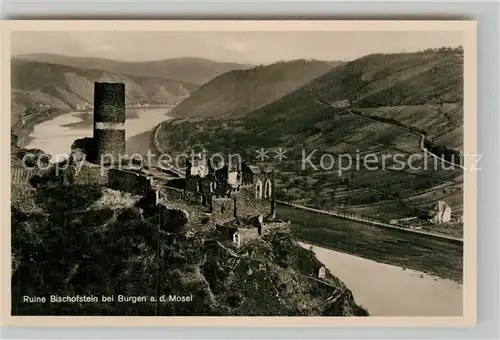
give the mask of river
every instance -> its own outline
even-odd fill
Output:
[[[278,216],[285,220],[292,220],[296,234],[307,242],[326,246],[331,249],[314,246],[312,248],[319,260],[351,289],[357,303],[363,305],[374,316],[462,316],[462,285],[458,283],[462,268],[461,248],[442,242],[429,241],[421,237],[407,237],[384,229],[346,222],[333,217],[322,217],[278,205]],[[88,112],[72,112],[35,125],[27,148],[38,148],[52,155],[54,160],[64,157],[70,152],[70,147],[75,139],[92,136],[92,114]],[[145,154],[151,146],[151,131],[157,124],[168,119],[169,108],[127,109],[126,133],[128,154],[138,153]],[[440,278],[423,272],[438,274]],[[311,247],[307,243],[303,247]]]
[[[36,125],[30,137],[30,142],[24,147],[41,149],[46,153],[52,155],[54,162],[66,158],[70,152],[70,148],[73,142],[77,139],[85,137],[91,137],[93,134],[93,116],[91,112],[73,112],[64,114]],[[157,107],[153,108],[127,108],[126,131],[127,146],[126,151],[130,156],[134,153],[146,153],[150,146],[149,142],[151,138],[151,131],[153,127],[170,118],[167,114],[171,111],[171,107]]]
[[[302,243],[302,247],[312,249],[316,256],[332,274],[341,279],[352,292],[356,303],[363,306],[369,311],[370,315],[379,316],[462,316],[462,286],[451,280],[441,279],[413,270],[386,264],[320,247]]]

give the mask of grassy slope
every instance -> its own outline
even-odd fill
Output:
[[[229,120],[224,122],[209,120],[195,124],[179,121],[164,125],[167,130],[160,136],[165,149],[174,151],[184,149],[201,141],[213,152],[240,152],[248,157],[254,158],[256,148],[287,148],[288,160],[295,159],[300,161],[302,147],[306,154],[317,147],[316,165],[323,152],[336,154],[350,153],[354,160],[358,153],[362,156],[367,153],[377,154],[379,161],[383,154],[401,154],[406,159],[413,153],[419,153],[419,137],[385,123],[362,119],[343,110],[334,110],[319,104],[316,99],[328,103],[349,99],[354,107],[364,114],[388,117],[404,124],[426,131],[439,141],[446,141],[458,148],[462,147],[461,127],[463,123],[462,57],[458,51],[442,51],[405,54],[370,55],[349,63],[322,76],[303,87],[264,107],[250,113],[242,119]],[[340,204],[346,203],[351,206],[409,197],[444,183],[460,183],[461,170],[452,171],[431,166],[426,169],[397,171],[384,170],[380,162],[376,171],[359,170],[345,171],[340,177],[335,166],[331,171],[303,172],[300,164],[277,164],[282,173],[278,178],[278,185],[287,192],[286,196],[293,194],[305,204],[333,209]],[[396,202],[378,217],[385,219],[414,215],[413,208]],[[418,206],[426,209],[433,201],[447,196],[438,195]],[[454,198],[451,203],[454,210],[461,210],[462,202]],[[424,164],[422,159],[413,162],[413,166]],[[388,159],[385,164],[386,169],[393,163]]]
[[[12,98],[12,108],[11,119],[14,124],[19,118],[21,113],[30,108],[36,107],[40,104],[60,108],[66,108],[93,103],[93,83],[97,81],[124,82],[126,86],[126,103],[134,103],[138,102],[159,103],[166,102],[175,103],[181,100],[195,90],[197,86],[192,84],[168,79],[141,77],[96,70],[85,69],[53,64],[13,59],[11,64]]]
[[[319,61],[296,60],[287,62],[281,62],[265,66],[261,66],[246,70],[236,70],[222,74],[201,87],[171,111],[175,116],[186,117],[209,118],[213,117],[222,118],[229,118],[240,117],[250,112],[266,105],[284,96],[325,73],[334,66],[330,63]]]
[[[331,100],[349,98],[358,107],[398,106],[403,105],[419,105],[429,103],[433,101],[454,102],[461,102],[463,97],[462,80],[462,72],[463,62],[461,56],[456,51],[445,51],[441,52],[426,52],[385,55],[381,54],[369,55],[351,62],[339,73],[331,73],[313,86],[320,99]]]
[[[176,237],[165,234],[171,222],[162,218],[162,230],[158,236],[158,216],[154,214],[141,219],[132,206],[137,198],[98,187],[69,186],[33,189],[14,187],[12,222],[13,271],[12,278],[14,315],[59,315],[63,314],[86,315],[216,315],[367,315],[355,303],[351,293],[343,283],[329,273],[325,281],[334,287],[318,283],[306,276],[316,276],[321,265],[312,252],[299,246],[289,233],[275,233],[253,242],[238,250],[229,242],[222,241],[223,245],[210,241],[215,237],[208,227],[201,227],[194,216],[183,229],[176,224]],[[17,303],[19,296],[78,295],[100,295],[156,296],[158,275],[158,294],[193,295],[193,303],[161,303],[157,306],[151,302],[132,304],[123,303],[55,304],[33,304]],[[336,291],[343,292],[336,303],[326,305],[322,302]],[[188,238],[183,236],[189,229],[195,234]],[[158,243],[161,259],[156,258]]]
[[[173,79],[179,81],[201,85],[219,75],[229,71],[249,68],[252,65],[248,65],[225,62],[216,62],[211,60],[198,58],[176,58],[154,61],[134,62],[114,60],[99,58],[73,57],[50,54],[35,54],[22,56],[20,58],[27,60],[58,64],[80,68],[103,70],[107,72],[126,74],[143,77],[164,78]]]

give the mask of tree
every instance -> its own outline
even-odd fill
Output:
[[[332,191],[330,191],[331,205],[333,208],[336,207],[336,196],[335,198],[337,188],[338,187],[334,186]]]
[[[309,185],[308,178],[304,176],[303,178],[302,176],[302,184],[301,182],[303,193],[304,191],[304,195],[306,195],[306,194],[309,190]]]

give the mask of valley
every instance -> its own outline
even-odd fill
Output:
[[[412,53],[374,54],[348,62],[296,60],[255,67],[233,63],[211,64],[205,60],[183,60],[200,66],[200,77],[184,69],[185,77],[160,63],[138,64],[122,62],[111,65],[109,60],[95,60],[92,68],[83,68],[86,59],[58,59],[54,57],[21,58],[12,62],[17,75],[13,83],[12,135],[20,138],[14,148],[24,147],[42,150],[52,155],[68,152],[73,140],[92,135],[92,83],[96,81],[123,82],[126,88],[126,152],[144,154],[149,150],[160,150],[173,156],[203,145],[210,153],[241,154],[244,159],[275,167],[273,194],[278,200],[333,212],[350,214],[439,234],[459,239],[463,237],[463,169],[438,162],[435,154],[424,153],[425,149],[452,154],[463,149],[463,118],[462,49],[444,49]],[[204,315],[240,313],[308,313],[313,316],[324,312],[316,295],[310,304],[301,301],[313,290],[319,290],[321,296],[331,292],[300,280],[304,272],[300,261],[306,261],[308,276],[314,275],[319,262],[290,245],[297,240],[303,241],[332,272],[335,285],[343,286],[335,280],[348,280],[362,296],[367,308],[375,305],[375,315],[388,315],[429,313],[431,304],[450,303],[435,314],[456,315],[462,313],[463,243],[381,228],[278,204],[275,211],[278,219],[292,222],[291,235],[267,239],[262,244],[244,249],[272,264],[264,269],[212,244],[203,246],[182,241],[182,251],[176,252],[170,245],[162,246],[162,251],[180,264],[175,272],[162,271],[168,278],[168,284],[200,288]],[[74,210],[67,214],[63,209],[39,223],[37,216],[16,211],[23,227],[30,223],[51,226],[59,217],[69,215],[72,224],[81,226],[90,221],[89,228],[102,242],[108,234],[118,239],[113,249],[122,254],[121,269],[132,263],[136,269],[142,264],[153,270],[154,249],[149,235],[135,234],[133,248],[142,258],[123,252],[120,242],[128,242],[126,235],[139,225],[153,226],[155,219],[146,220],[132,211],[122,211],[121,203],[131,199],[96,188],[84,188],[94,195],[108,199],[116,205],[78,211],[86,217],[81,221]],[[414,306],[416,298],[395,308],[383,308],[378,294],[395,298],[408,296],[407,290],[379,283],[378,291],[370,291],[369,275],[348,273],[351,265],[406,280],[408,288],[428,298],[429,306]],[[249,297],[259,292],[243,283],[253,272],[265,294],[274,294],[275,282],[286,298],[275,307],[268,304],[259,309]],[[437,224],[429,222],[429,212],[438,201],[446,201],[452,209],[452,220]],[[342,298],[349,303],[349,309],[330,312],[359,315],[366,312],[350,293]],[[84,253],[92,258],[104,256],[99,249],[86,250],[75,245],[71,254]],[[93,244],[94,239],[69,232],[67,236],[77,243]],[[238,272],[229,282],[224,281],[228,263],[234,263]],[[35,237],[30,228],[19,230],[20,239]],[[216,254],[205,266],[203,251]],[[103,278],[110,268],[96,266]],[[256,150],[267,150],[267,157],[258,158]],[[147,314],[154,306],[148,306],[135,312]],[[119,277],[133,278],[127,270],[122,270]],[[150,284],[151,279],[143,272],[137,275]],[[124,223],[125,229],[114,228],[118,219]],[[163,309],[163,313],[180,313],[184,311]],[[95,279],[109,288],[108,279]],[[369,169],[366,162],[367,157],[375,159]],[[238,294],[225,294],[226,290],[238,290]],[[101,222],[95,215],[108,216]],[[182,280],[182,273],[188,273],[189,279]],[[214,302],[216,297],[223,299],[220,305]],[[54,247],[56,253],[64,253],[63,249]],[[270,253],[270,243],[278,249]],[[454,293],[444,294],[452,286]],[[288,257],[281,250],[297,256]],[[295,296],[293,286],[301,292]]]
[[[452,222],[444,225],[432,225],[424,221],[417,227],[461,238],[463,228],[461,221],[463,188],[462,182],[463,170],[458,166],[452,166],[421,150],[422,138],[418,131],[423,131],[436,150],[452,153],[463,148],[461,128],[463,121],[461,64],[461,51],[452,49],[408,54],[370,55],[330,70],[314,80],[267,105],[246,114],[239,111],[203,120],[180,117],[163,125],[158,137],[163,149],[173,153],[187,151],[194,146],[204,146],[210,153],[239,154],[244,158],[256,160],[256,151],[263,148],[269,151],[268,158],[261,161],[272,163],[276,170],[277,195],[282,200],[322,209],[355,213],[386,222],[416,216],[425,220],[429,210],[437,202],[443,200],[450,204],[454,218]],[[272,159],[280,148],[285,151],[285,159]],[[194,101],[195,95],[185,101]],[[372,158],[367,167],[366,158]],[[445,139],[449,144],[441,144]]]

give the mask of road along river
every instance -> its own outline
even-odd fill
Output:
[[[306,243],[304,248],[314,244],[312,249],[329,270],[343,281],[352,290],[357,303],[362,304],[373,316],[462,316],[462,287],[460,283],[462,274],[462,246],[442,241],[428,239],[421,235],[412,236],[394,231],[347,221],[341,219],[278,205],[277,209],[278,217],[293,222],[293,232]],[[55,157],[69,153],[71,145],[75,139],[92,136],[92,113],[75,112],[62,115],[36,125],[27,148],[39,148]],[[152,129],[161,122],[168,119],[169,108],[127,109],[126,133],[128,154],[139,153],[144,154],[149,150],[155,152],[151,145]]]

